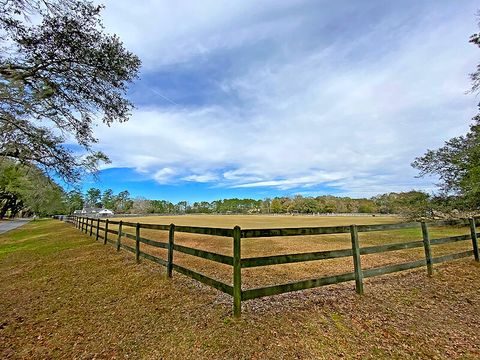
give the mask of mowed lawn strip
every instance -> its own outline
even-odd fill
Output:
[[[245,302],[241,321],[231,319],[231,297],[175,273],[173,279],[166,279],[164,268],[144,260],[137,265],[133,255],[124,251],[116,252],[111,245],[105,246],[75,229],[69,224],[49,220],[33,222],[22,228],[0,236],[0,358],[181,358],[189,359],[210,358],[214,359],[275,358],[325,359],[338,358],[453,358],[472,359],[480,357],[480,267],[470,258],[436,266],[434,276],[428,279],[424,268],[366,280],[364,297],[355,295],[353,282]]]

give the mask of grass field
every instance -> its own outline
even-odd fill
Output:
[[[173,280],[164,277],[164,268],[146,261],[136,264],[132,254],[102,245],[67,224],[49,220],[34,222],[0,237],[0,358],[107,358],[258,359],[403,358],[471,359],[480,358],[480,266],[470,258],[436,266],[434,277],[428,278],[422,269],[365,280],[365,296],[355,295],[353,282],[245,302],[241,320],[231,319],[231,297],[175,273]],[[418,235],[400,231],[397,237],[409,239]],[[372,243],[382,240],[376,237],[363,239]],[[252,252],[265,251],[252,245]],[[334,240],[338,246],[343,240]],[[465,229],[452,229],[456,233]]]
[[[273,228],[347,225],[380,224],[401,222],[400,218],[391,216],[379,217],[366,216],[362,217],[350,217],[340,216],[336,217],[294,216],[242,216],[188,215],[186,216],[158,216],[123,218],[124,221],[145,223],[187,225],[231,228],[236,225],[246,228]],[[242,284],[247,288],[270,285],[292,281],[344,273],[353,271],[353,261],[350,257],[337,259],[242,269]],[[242,257],[266,256],[351,248],[351,239],[349,234],[290,237],[252,238],[242,240]],[[230,238],[180,233],[175,233],[175,242],[182,245],[227,255],[232,255],[232,242]],[[232,284],[232,267],[176,252],[175,257],[176,262],[227,283]],[[369,246],[392,243],[419,240],[423,238],[420,229],[405,229],[396,231],[382,232],[359,233],[361,246]],[[365,269],[421,259],[425,256],[423,248],[362,256],[362,265]],[[465,242],[442,245],[433,247],[433,255],[438,256],[471,249],[471,242]],[[469,234],[469,228],[432,228],[431,238],[463,234]],[[142,236],[161,241],[167,242],[168,235],[167,231],[146,230],[142,228]],[[142,250],[166,259],[166,250],[156,248],[142,244]],[[134,234],[136,229],[124,226],[123,231]],[[125,244],[134,246],[134,240],[124,239]],[[117,229],[113,224],[109,229]]]
[[[471,258],[436,266],[434,277],[428,278],[423,269],[365,280],[365,296],[355,295],[353,282],[245,302],[242,320],[231,319],[231,297],[176,273],[173,279],[166,279],[163,267],[144,261],[137,265],[129,252],[117,252],[110,246],[104,246],[67,224],[51,220],[33,222],[20,229],[0,236],[0,358],[93,358],[266,359],[396,358],[408,359],[427,358],[472,359],[480,357],[480,267]]]
[[[258,228],[299,227],[328,226],[358,224],[396,223],[401,221],[401,218],[394,216],[308,216],[297,215],[295,216],[288,215],[181,215],[177,216],[155,216],[115,218],[113,219],[122,219],[126,221],[147,223],[164,224],[174,223],[178,225],[203,226],[232,228],[237,225],[245,229]]]

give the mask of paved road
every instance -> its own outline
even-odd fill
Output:
[[[9,231],[19,227],[22,226],[30,221],[30,219],[18,219],[20,220],[15,220],[4,222],[0,222],[0,234],[2,234]]]

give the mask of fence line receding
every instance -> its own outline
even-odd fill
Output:
[[[289,292],[350,281],[355,281],[356,292],[363,295],[363,279],[425,266],[430,277],[433,273],[433,265],[444,262],[471,256],[478,262],[479,258],[478,238],[480,234],[476,229],[477,221],[473,218],[465,220],[370,225],[261,229],[242,229],[237,225],[233,229],[225,228],[199,227],[191,226],[148,224],[76,216],[66,217],[77,228],[98,240],[102,239],[104,244],[110,243],[116,247],[134,253],[137,261],[143,258],[165,266],[168,277],[172,277],[174,270],[223,292],[233,297],[233,315],[238,318],[241,313],[241,302],[247,300]],[[354,271],[337,275],[248,289],[242,289],[242,269],[255,267],[341,258],[353,258]],[[323,235],[326,234],[351,234],[351,248],[325,251],[241,258],[241,240],[247,238]],[[174,262],[174,251],[227,265],[232,267],[233,286]],[[225,255],[174,243],[176,232],[214,236],[227,237],[232,239],[232,256]],[[418,260],[362,270],[361,255],[365,255],[417,248],[424,248],[425,257]],[[400,229],[420,229],[422,234],[422,240],[362,247],[360,245],[360,234],[364,232],[397,230]],[[432,246],[469,240],[472,242],[472,250],[464,251],[436,257],[432,256]],[[469,226],[470,234],[430,239],[429,226]],[[141,228],[168,232],[168,241],[164,242],[141,237]],[[141,244],[167,250],[166,259],[142,251]],[[122,243],[122,236],[135,241],[135,247]],[[123,227],[135,227],[135,234],[124,232]],[[118,230],[111,229],[108,225],[118,225]]]

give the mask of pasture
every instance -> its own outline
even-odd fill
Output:
[[[240,359],[328,359],[336,358],[453,359],[474,359],[480,357],[480,266],[470,258],[438,265],[432,278],[426,277],[424,268],[365,280],[365,295],[357,296],[352,282],[244,302],[244,316],[238,320],[231,319],[231,297],[175,272],[173,279],[166,278],[164,268],[148,261],[137,264],[131,254],[104,245],[67,224],[54,220],[33,222],[0,237],[0,314],[0,357],[18,359],[55,358],[86,358],[109,359],[113,358]],[[400,231],[399,237],[417,237]]]
[[[116,217],[111,219],[135,222],[161,224],[169,224],[197,226],[232,228],[237,225],[245,229],[262,228],[295,227],[324,226],[334,226],[338,225],[392,223],[400,222],[402,219],[396,216],[318,216],[296,215],[178,215],[176,216],[160,216],[128,217]]]
[[[391,216],[348,216],[265,216],[249,215],[245,216],[227,215],[187,215],[185,216],[157,216],[116,218],[116,220],[154,224],[166,224],[232,228],[237,224],[243,229],[326,226],[388,224],[401,222],[402,218]],[[242,269],[242,287],[247,288],[258,287],[318,277],[334,275],[353,271],[353,262],[351,257],[345,258],[276,265],[264,267]],[[252,238],[241,239],[242,258],[346,249],[352,248],[350,234],[319,235],[286,237]],[[232,238],[182,233],[175,233],[175,243],[181,245],[225,255],[232,256]],[[230,266],[217,263],[180,253],[175,253],[175,262],[186,267],[228,284],[232,284],[232,270]],[[391,244],[422,239],[421,229],[401,229],[401,230],[360,233],[359,238],[360,246],[369,246]],[[362,265],[364,269],[417,260],[424,257],[424,248],[417,248],[362,256]],[[450,253],[471,250],[471,242],[466,241],[441,245],[434,248],[434,256],[441,256]],[[459,227],[446,228],[430,228],[431,237],[439,237],[469,234],[468,227]],[[168,231],[141,229],[142,236],[162,242],[168,242]],[[141,244],[142,250],[164,259],[167,259],[167,250]],[[121,242],[134,248],[135,240],[123,238]],[[135,228],[124,226],[122,231],[135,235]],[[119,225],[112,225],[108,229],[117,230]],[[113,234],[110,239],[115,239]]]

